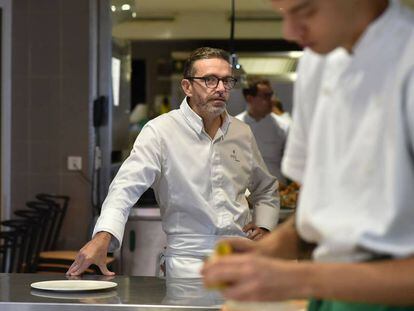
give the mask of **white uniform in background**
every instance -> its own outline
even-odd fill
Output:
[[[270,173],[280,181],[285,184],[288,182],[281,172],[281,163],[285,147],[289,125],[284,119],[274,113],[270,113],[265,117],[258,121],[253,118],[245,111],[235,117],[249,125],[252,131],[263,159]]]
[[[290,127],[292,123],[292,119],[290,114],[287,112],[283,112],[282,114],[278,115],[277,116],[283,120],[288,126],[289,127]]]
[[[192,110],[184,99],[179,109],[166,113],[147,123],[137,138],[130,156],[126,159],[111,185],[108,195],[103,204],[102,211],[94,230],[94,234],[100,231],[107,231],[115,237],[111,242],[111,250],[120,246],[130,209],[146,189],[153,186],[161,211],[163,229],[167,235],[166,267],[168,277],[200,277],[199,272],[205,257],[210,255],[217,240],[226,236],[246,236],[242,229],[251,219],[248,205],[245,195],[246,187],[251,193],[249,200],[255,208],[255,223],[260,227],[272,230],[278,222],[279,204],[276,180],[267,170],[250,129],[242,122],[228,115],[212,140],[204,130],[202,119]]]
[[[303,184],[297,215],[298,230],[304,239],[319,244],[313,255],[317,261],[352,261],[367,260],[373,257],[385,255],[397,258],[414,255],[414,28],[414,19],[410,12],[401,8],[397,2],[391,0],[389,7],[366,31],[356,45],[352,56],[342,49],[337,49],[323,58],[307,50],[300,62],[295,90],[294,121],[290,130],[283,166],[284,174]]]

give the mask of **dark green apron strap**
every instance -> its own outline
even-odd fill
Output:
[[[308,306],[308,311],[414,311],[414,306],[410,307],[410,306],[407,307],[389,306],[377,304],[355,303],[352,303],[337,301],[322,300],[310,299]]]

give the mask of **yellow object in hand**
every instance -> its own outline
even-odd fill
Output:
[[[228,255],[232,253],[232,248],[230,244],[222,241],[223,242],[218,242],[215,247],[215,255],[220,256]]]
[[[233,250],[230,244],[226,242],[222,241],[220,242],[218,242],[215,247],[214,252],[210,257],[209,260],[214,260],[219,257],[229,255],[233,252]],[[225,288],[226,286],[226,284],[215,284],[217,285],[209,286],[208,289],[215,290],[220,290]]]

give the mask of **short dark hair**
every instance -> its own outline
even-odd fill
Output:
[[[247,97],[248,95],[252,96],[256,96],[258,92],[258,85],[263,84],[267,86],[271,87],[271,84],[269,80],[265,78],[258,76],[252,76],[247,78],[247,86],[243,88],[242,92],[243,92],[244,97]]]
[[[275,98],[272,102],[273,106],[280,110],[282,112],[284,112],[283,104],[279,98]]]
[[[190,77],[194,75],[194,64],[197,60],[206,59],[211,59],[215,58],[222,59],[229,63],[230,65],[230,57],[229,53],[221,49],[214,48],[208,47],[202,47],[193,51],[190,55],[185,62],[183,72],[183,77],[185,78]]]

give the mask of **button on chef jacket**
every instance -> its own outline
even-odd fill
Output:
[[[358,42],[352,54],[340,48],[332,52],[325,57],[306,51],[300,62],[297,82],[295,86],[294,121],[291,127],[282,168],[285,174],[295,180],[303,183],[297,215],[298,230],[303,239],[319,244],[314,253],[315,259],[323,261],[357,261],[385,255],[400,258],[414,255],[414,63],[414,20],[412,14],[402,9],[398,2],[391,0],[388,9],[370,25]]]
[[[277,225],[279,210],[279,199],[277,193],[277,181],[268,171],[259,152],[252,133],[247,125],[227,114],[222,125],[212,140],[204,130],[202,119],[190,107],[185,98],[179,109],[164,114],[147,123],[137,138],[130,155],[125,161],[110,186],[108,194],[103,204],[101,213],[94,230],[94,234],[100,231],[106,231],[114,235],[109,248],[116,249],[121,244],[125,225],[131,208],[146,189],[152,186],[154,190],[161,212],[163,229],[167,235],[166,267],[168,277],[200,277],[199,270],[205,257],[210,255],[217,240],[226,236],[246,236],[242,229],[252,218],[245,195],[246,188],[251,192],[249,200],[254,207],[255,223],[261,227],[271,230]]]

